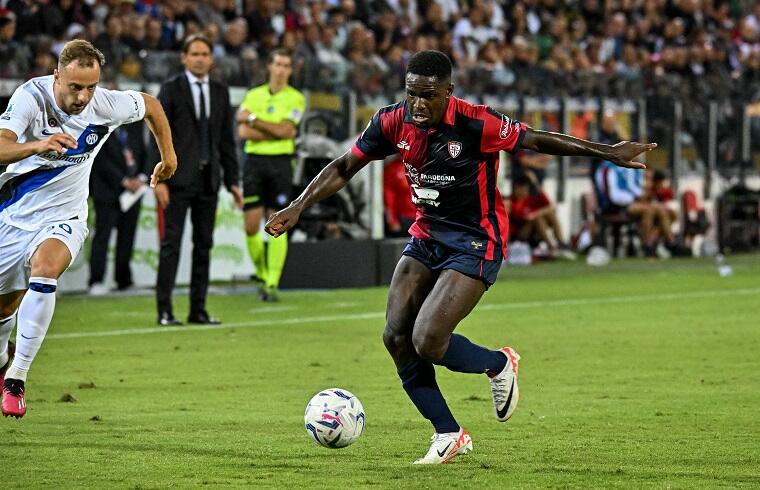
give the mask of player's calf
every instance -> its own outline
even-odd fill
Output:
[[[0,369],[0,386],[2,386],[5,378],[5,374],[7,370],[10,366],[12,362],[15,351],[15,344],[9,341],[7,347],[7,361]]]

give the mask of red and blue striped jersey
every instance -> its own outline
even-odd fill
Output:
[[[508,219],[497,184],[498,154],[499,150],[518,151],[527,126],[483,105],[475,105],[451,96],[441,123],[437,127],[421,128],[414,125],[406,101],[379,109],[352,147],[353,153],[364,160],[381,159],[396,152],[401,155],[411,189],[411,198],[417,208],[416,220],[409,231],[412,236],[425,240],[430,239],[444,244],[453,249],[478,256],[488,260],[500,260],[505,257],[508,233]]]

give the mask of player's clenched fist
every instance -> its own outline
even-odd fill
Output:
[[[272,215],[267,222],[265,226],[265,231],[275,238],[281,235],[289,230],[297,223],[301,213],[301,209],[292,205]]]
[[[77,142],[71,135],[63,133],[57,133],[47,138],[39,141],[38,146],[37,153],[44,153],[52,151],[58,153],[59,155],[64,153],[68,149],[75,149],[77,146]]]
[[[177,163],[176,159],[172,160],[164,160],[158,163],[155,167],[150,179],[150,187],[155,189],[157,182],[169,179],[174,173],[177,167]]]

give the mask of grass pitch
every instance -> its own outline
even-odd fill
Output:
[[[521,353],[520,404],[512,421],[500,425],[493,417],[488,383],[484,376],[458,374],[437,368],[439,382],[457,419],[473,435],[474,452],[442,467],[414,467],[409,464],[426,452],[432,430],[407,399],[381,341],[386,291],[381,289],[283,293],[281,304],[262,304],[249,294],[211,296],[208,310],[226,323],[217,329],[158,329],[152,297],[94,299],[72,296],[61,296],[50,332],[27,381],[29,413],[23,420],[0,419],[3,442],[3,487],[184,488],[207,485],[267,488],[531,488],[535,487],[620,488],[759,487],[760,476],[760,256],[733,257],[734,276],[721,278],[713,262],[697,260],[659,262],[623,261],[598,270],[577,263],[503,269],[500,280],[456,331],[494,349],[509,343]],[[303,410],[311,395],[332,385],[345,388],[359,396],[368,415],[365,433],[355,445],[341,450],[327,450],[311,443],[303,426]],[[178,297],[174,312],[183,319],[188,302]]]

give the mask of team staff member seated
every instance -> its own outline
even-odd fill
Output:
[[[270,239],[266,248],[259,230],[264,211],[267,217],[287,206],[291,199],[293,168],[295,157],[295,140],[298,126],[305,110],[304,94],[287,84],[292,72],[293,54],[284,48],[272,51],[268,61],[268,83],[249,90],[240,106],[237,116],[239,138],[246,140],[244,150],[247,156],[244,166],[244,209],[247,246],[258,277],[262,284],[261,299],[265,301],[277,301],[277,290],[287,254],[287,234]]]

